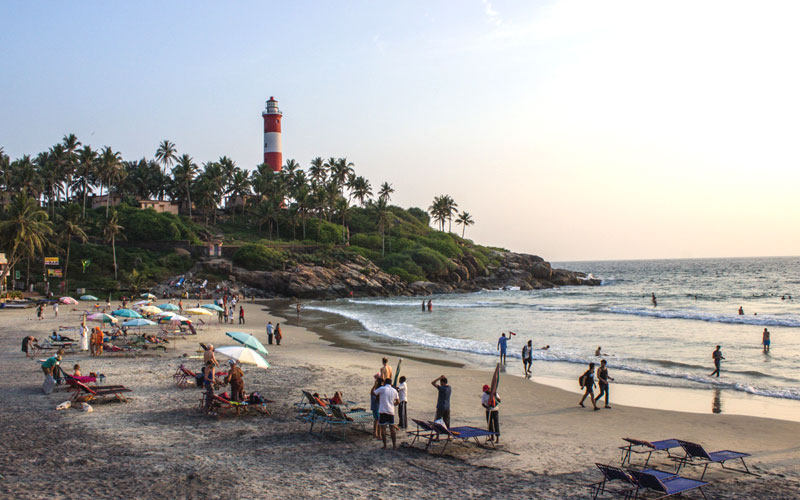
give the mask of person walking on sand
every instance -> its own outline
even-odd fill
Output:
[[[770,343],[771,345],[770,337],[770,333],[767,328],[764,328],[762,335],[763,352],[767,354],[770,350]]]
[[[527,344],[523,345],[522,353],[522,357],[523,363],[524,373],[526,377],[530,377],[532,374],[532,341],[528,339]]]
[[[498,409],[500,401],[499,395],[495,394],[492,398],[491,390],[489,385],[484,385],[481,401],[482,406],[485,408],[488,431],[496,433],[496,435],[488,438],[489,442],[495,441],[499,443],[500,430],[499,421],[499,413]]]
[[[276,345],[280,345],[281,343],[282,338],[283,338],[281,329],[279,323],[276,323],[275,331],[275,335]]]
[[[725,359],[722,354],[721,350],[721,346],[717,345],[715,350],[712,354],[712,359],[715,366],[715,370],[709,375],[719,377],[720,375],[721,360]]]
[[[450,428],[450,399],[452,391],[447,379],[443,374],[432,381],[431,384],[437,389],[438,393],[436,408],[436,413],[435,420],[442,419],[447,427]]]
[[[53,304],[54,316],[56,318],[58,318],[59,306],[57,302]]]
[[[406,377],[402,375],[399,379],[399,384],[397,388],[399,401],[398,410],[398,426],[402,429],[407,429],[407,390]]]
[[[379,418],[379,431],[381,439],[383,443],[383,449],[387,449],[386,427],[388,427],[390,432],[393,449],[397,449],[396,441],[395,414],[395,406],[399,404],[399,397],[398,393],[391,385],[392,381],[389,377],[383,380],[383,385],[373,391],[378,398]]]
[[[504,333],[502,333],[500,338],[498,339],[497,348],[500,352],[500,362],[504,365],[506,362],[507,343],[508,339]]]
[[[608,375],[607,363],[605,359],[601,359],[600,367],[597,370],[597,376],[599,391],[595,401],[599,401],[605,395],[605,409],[611,409],[609,402],[609,381],[613,381],[614,379]]]
[[[239,324],[245,324],[244,308],[243,310],[243,308],[240,304],[239,309]]]
[[[393,374],[392,368],[388,363],[388,358],[384,357],[382,360],[382,365],[379,372],[381,379],[391,379]]]
[[[269,321],[266,327],[266,331],[268,338],[268,344],[273,344],[273,334],[274,328],[271,322],[272,321]]]
[[[579,379],[581,388],[585,389],[584,394],[579,403],[579,406],[585,407],[583,403],[588,395],[595,411],[600,409],[596,406],[596,401],[594,397],[594,374],[595,364],[591,362],[588,369]]]

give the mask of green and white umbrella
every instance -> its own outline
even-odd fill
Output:
[[[179,307],[169,303],[164,303],[166,304],[161,304],[156,307],[158,307],[164,311],[179,311]]]
[[[205,304],[200,307],[207,309],[219,312],[223,312],[224,310],[219,306],[215,304]]]
[[[130,320],[129,320],[122,323],[122,326],[129,327],[153,326],[158,324],[154,322],[143,318],[135,318]]]
[[[144,293],[140,295],[140,296],[144,298],[156,300],[156,296],[151,293]]]
[[[128,309],[119,309],[111,312],[112,315],[116,317],[135,318],[141,318],[142,316],[134,310]]]
[[[84,295],[80,297],[81,300],[88,301],[96,301],[100,300],[96,297],[92,295]]]
[[[226,335],[245,346],[258,352],[266,356],[268,352],[261,342],[256,338],[250,334],[242,332],[226,332]]]

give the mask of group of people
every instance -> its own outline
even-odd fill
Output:
[[[215,349],[212,343],[205,347],[203,355],[204,364],[203,371],[202,383],[205,390],[205,411],[212,415],[212,409],[215,393],[215,387],[217,384],[217,369],[219,365],[215,355]],[[230,385],[230,390],[227,396],[230,401],[243,402],[246,398],[244,387],[244,372],[234,359],[228,360],[229,368],[222,382],[223,385]]]
[[[266,331],[268,338],[268,344],[273,345],[273,338],[275,341],[276,345],[280,345],[283,336],[279,322],[274,327],[270,320],[266,326]]]
[[[595,362],[590,362],[588,368],[579,378],[579,384],[584,391],[584,393],[578,405],[585,408],[584,402],[588,396],[595,411],[600,409],[596,403],[605,395],[605,404],[604,408],[610,409],[609,400],[609,381],[615,380],[609,376],[606,359],[602,359],[599,366],[596,370],[597,381],[595,384]],[[594,388],[597,384],[599,391],[596,397],[594,394]]]

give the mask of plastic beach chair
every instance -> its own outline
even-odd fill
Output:
[[[708,485],[709,483],[699,480],[691,479],[675,475],[661,478],[649,471],[639,471],[629,470],[630,474],[637,483],[639,488],[643,488],[660,493],[659,499],[674,495],[679,495],[690,490],[697,489],[705,500],[707,498],[701,487]]]
[[[685,465],[704,465],[704,469],[700,479],[702,480],[710,464],[718,463],[725,469],[757,476],[759,475],[750,471],[744,460],[745,457],[751,456],[750,454],[728,450],[712,452],[707,452],[701,445],[691,442],[679,440],[680,445],[686,453],[684,457],[677,459],[678,463],[676,473]],[[724,466],[726,461],[734,461],[739,459],[744,469],[738,469]]]
[[[648,454],[643,466],[646,468],[652,455],[655,452],[666,451],[669,458],[673,457],[669,449],[681,447],[678,439],[669,439],[651,442],[647,441],[630,438],[623,438],[629,445],[618,447],[622,452],[621,466],[624,466],[626,462],[631,466],[631,458],[632,454]]]

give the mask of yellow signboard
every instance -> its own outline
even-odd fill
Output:
[[[57,257],[46,257],[44,258],[45,262],[45,266],[58,266],[59,264],[59,258]]]

